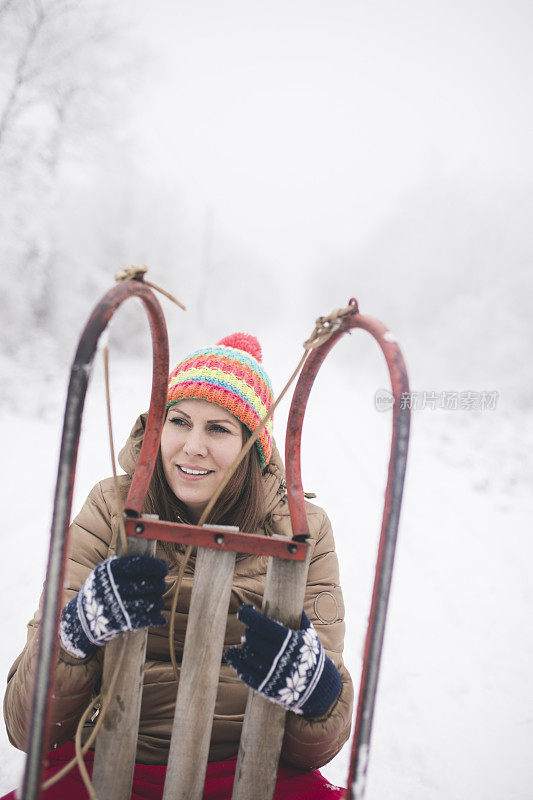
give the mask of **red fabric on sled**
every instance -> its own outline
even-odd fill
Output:
[[[344,790],[328,783],[318,770],[309,772],[287,767],[281,766],[278,773],[274,800],[341,800]],[[222,761],[208,763],[203,800],[231,800],[231,796],[237,759],[235,757]],[[158,765],[135,764],[131,800],[162,800],[166,767]],[[41,794],[42,800],[87,800],[88,794],[77,767],[53,786]],[[55,774],[74,757],[74,743],[68,742],[62,747],[47,754],[48,765],[45,771],[45,780]],[[84,757],[89,774],[92,774],[94,752],[88,751]],[[12,791],[0,800],[17,800],[16,792]]]

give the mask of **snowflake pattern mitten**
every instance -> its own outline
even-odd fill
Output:
[[[292,630],[257,611],[250,605],[243,605],[238,614],[239,619],[247,626],[241,647],[230,648],[225,653],[226,660],[248,686],[291,711],[309,718],[322,716],[333,704],[340,694],[342,681],[339,671],[325,653],[317,634],[305,612],[302,612],[301,630]]]
[[[95,649],[121,633],[141,628],[167,624],[161,612],[164,605],[165,577],[169,569],[165,561],[149,556],[131,555],[109,558],[99,564],[89,575],[78,594],[63,608],[60,625],[59,636],[62,646],[73,656],[83,658],[93,653]]]

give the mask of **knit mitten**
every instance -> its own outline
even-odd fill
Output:
[[[121,633],[151,626],[163,625],[167,623],[161,612],[164,605],[163,594],[165,590],[164,578],[168,571],[167,562],[154,557],[138,555],[114,556],[100,563],[89,575],[78,594],[63,608],[59,632],[59,637],[63,648],[75,657],[84,658],[111,639]]]
[[[258,612],[250,605],[243,605],[237,616],[247,627],[241,647],[230,648],[225,653],[226,660],[246,684],[272,701],[295,713],[308,717],[321,717],[333,704],[340,694],[342,681],[339,671],[325,653],[317,634],[305,612],[302,612],[301,630],[292,630]]]

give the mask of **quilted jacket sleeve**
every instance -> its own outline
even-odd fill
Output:
[[[338,699],[322,718],[307,719],[289,712],[287,718],[285,734],[281,758],[292,765],[304,769],[315,769],[327,763],[338,753],[350,735],[353,705],[353,685],[349,674],[344,665],[342,655],[345,631],[343,596],[339,583],[339,570],[331,526],[325,512],[315,506],[309,506],[311,515],[318,515],[319,532],[315,542],[308,575],[304,608],[315,628],[327,654],[339,670],[342,678],[342,690]],[[310,529],[314,528],[314,520],[310,519]]]
[[[89,702],[93,688],[101,673],[102,652],[98,651],[94,656],[84,659],[76,659],[59,646],[56,666],[49,736],[49,747],[59,746],[73,737],[79,718]],[[69,601],[79,590],[90,572],[99,562],[107,557],[115,526],[105,511],[108,507],[103,495],[103,483],[93,488],[80,513],[71,525],[69,537],[69,554],[63,604]],[[4,703],[4,714],[9,740],[17,748],[26,751],[31,711],[32,694],[36,673],[43,596],[41,597],[39,609],[29,623],[27,644],[10,669]]]

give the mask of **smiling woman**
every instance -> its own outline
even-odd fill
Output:
[[[217,800],[229,800],[249,686],[288,711],[275,799],[305,796],[310,799],[341,797],[341,790],[331,787],[316,770],[336,755],[350,734],[353,688],[343,662],[344,610],[332,532],[325,512],[307,503],[311,556],[300,630],[291,630],[259,613],[265,586],[267,558],[239,554],[235,567],[209,754],[209,764],[204,796]],[[196,560],[184,564],[184,547],[158,542],[155,558],[144,556],[116,556],[120,513],[112,478],[97,484],[71,527],[68,571],[60,631],[49,736],[49,775],[71,754],[73,733],[102,676],[102,646],[122,632],[149,627],[140,722],[132,798],[143,798],[146,785],[151,786],[150,798],[162,796],[176,697],[176,681],[169,655],[169,632],[173,590],[182,565],[185,570],[174,618],[176,660],[181,663]],[[256,337],[236,333],[183,359],[169,375],[167,413],[155,470],[143,511],[171,521],[197,522],[240,451],[273,404],[273,393]],[[208,521],[239,527],[242,531],[289,537],[292,533],[282,463],[272,437],[271,419],[230,478],[209,514]],[[29,624],[28,644],[9,672],[4,708],[10,741],[25,750],[31,722],[31,696],[36,667],[40,612]],[[144,414],[136,423],[118,460],[126,473],[119,479],[122,503],[126,497],[144,436]],[[43,797],[80,799],[87,794],[72,776]],[[316,612],[322,598],[327,595],[335,612],[326,616]]]
[[[180,519],[187,522],[196,523],[235,457],[268,411],[273,401],[272,387],[268,376],[261,363],[261,347],[255,338],[240,333],[222,339],[217,346],[196,351],[180,362],[170,374],[167,413],[153,479],[148,495],[149,511],[165,519]],[[262,474],[272,454],[272,421],[270,420],[254,446],[239,464],[208,517],[206,522],[237,526],[241,531],[254,532],[262,526],[266,515]]]
[[[169,408],[161,439],[161,455],[165,477],[171,490],[187,507],[191,521],[197,522],[209,501],[241,449],[243,441],[242,424],[228,412],[204,400],[190,399],[177,402]]]

